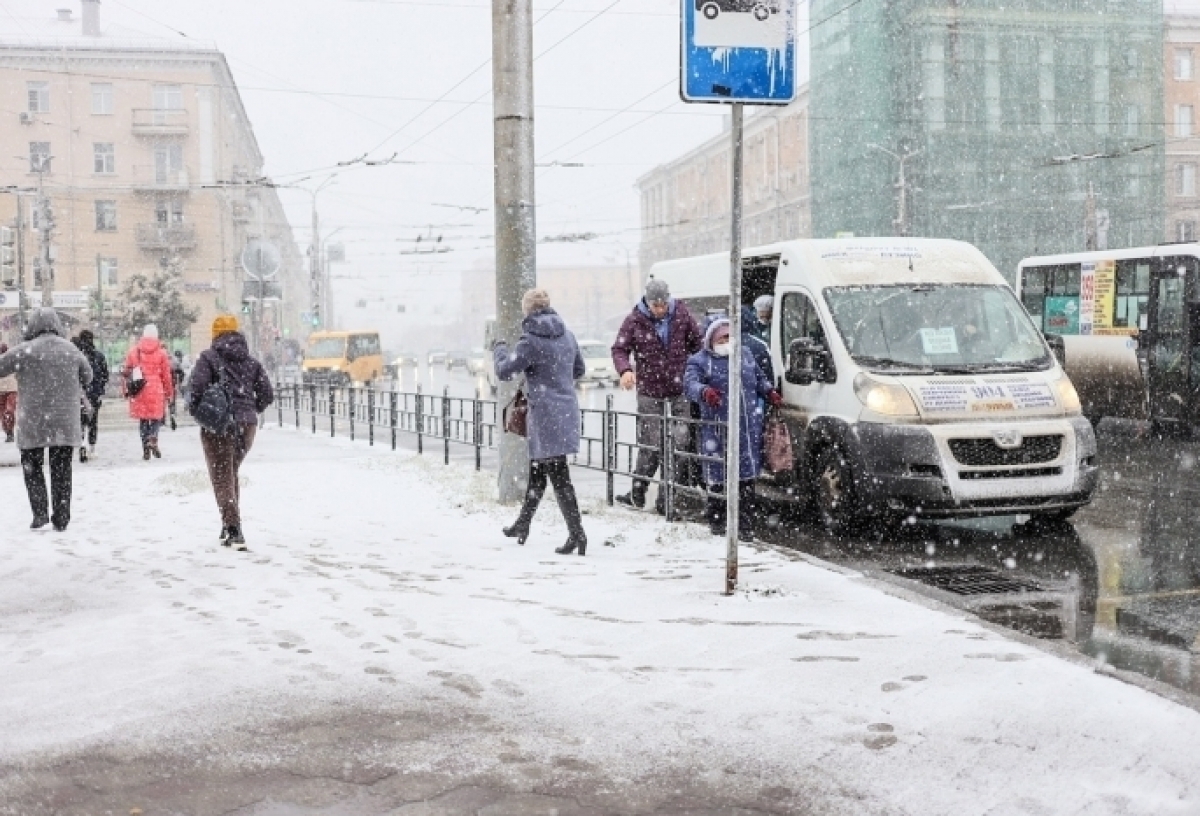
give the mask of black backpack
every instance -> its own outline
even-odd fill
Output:
[[[236,426],[231,395],[225,385],[225,366],[221,363],[219,355],[214,353],[217,361],[214,365],[217,378],[207,386],[191,410],[192,416],[203,429],[217,435],[230,435],[236,430]]]

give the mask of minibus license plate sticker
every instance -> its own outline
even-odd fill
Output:
[[[950,412],[961,413],[968,410],[970,401],[967,385],[938,384],[930,384],[918,387],[918,393],[923,409],[927,412]]]
[[[972,412],[1004,412],[1016,410],[1016,405],[1012,400],[1000,399],[991,399],[972,402],[970,407]]]
[[[1026,384],[1011,384],[1006,387],[1013,401],[1020,410],[1043,409],[1052,409],[1057,407],[1056,401],[1049,385],[1041,383],[1030,383]]]
[[[958,345],[955,330],[952,326],[945,328],[921,328],[920,332],[924,353],[928,355],[937,355],[958,354]]]

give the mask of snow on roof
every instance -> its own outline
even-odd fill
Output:
[[[85,35],[78,0],[39,0],[22,8],[10,8],[0,15],[0,48],[67,49],[206,51],[217,51],[214,43],[181,36],[166,37],[110,23],[101,15],[99,36]],[[57,12],[70,10],[69,20]]]

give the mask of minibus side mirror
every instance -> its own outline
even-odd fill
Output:
[[[793,340],[789,347],[785,377],[789,383],[805,386],[818,382],[828,383],[837,380],[833,368],[831,356],[824,346],[811,338],[803,337]]]

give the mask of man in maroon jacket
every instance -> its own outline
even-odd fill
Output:
[[[637,441],[640,446],[631,493],[616,498],[622,505],[643,508],[649,480],[660,467],[661,424],[659,419],[667,402],[671,404],[673,416],[690,416],[690,406],[683,394],[683,375],[688,358],[702,348],[703,335],[684,303],[671,298],[668,285],[662,281],[651,279],[647,284],[644,298],[639,301],[623,323],[611,351],[616,371],[620,374],[622,388],[630,390],[636,387],[638,412]],[[674,427],[675,443],[681,446],[686,445],[690,436],[688,427],[682,423]],[[660,491],[656,504],[656,512],[664,513],[663,495]]]

